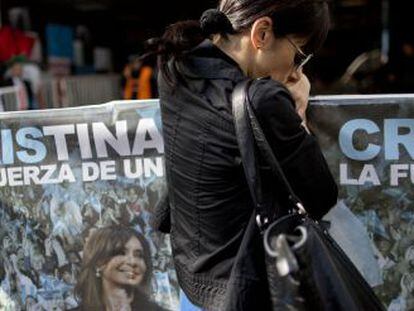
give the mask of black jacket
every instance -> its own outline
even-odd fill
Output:
[[[180,285],[192,302],[209,310],[219,310],[223,308],[228,278],[234,265],[236,255],[249,222],[252,218],[253,207],[245,179],[236,139],[231,109],[231,95],[235,85],[246,78],[237,64],[207,39],[183,59],[175,63],[177,83],[171,86],[160,74],[159,86],[165,148],[166,168],[171,216],[171,238],[175,265]],[[301,120],[295,111],[294,103],[288,90],[281,84],[270,79],[261,79],[253,82],[249,92],[253,107],[267,137],[288,178],[297,194],[314,217],[320,218],[336,203],[337,188],[316,140],[301,127]],[[240,277],[231,299],[240,300],[245,307],[251,305],[258,310],[265,310],[269,305],[262,246],[259,234],[249,242],[255,257]],[[278,197],[277,187],[270,176],[263,171],[264,186],[269,202],[283,202],[286,198]],[[253,223],[248,230],[256,230]]]

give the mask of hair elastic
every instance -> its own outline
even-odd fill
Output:
[[[209,9],[204,11],[200,19],[200,26],[202,31],[204,35],[208,36],[213,34],[224,33],[235,33],[232,25],[226,14],[217,9]]]

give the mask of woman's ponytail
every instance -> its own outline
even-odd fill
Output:
[[[181,21],[168,26],[162,38],[159,53],[159,65],[161,72],[168,82],[173,82],[173,74],[169,66],[170,60],[176,61],[185,55],[185,53],[189,51],[201,43],[205,39],[214,34],[230,34],[235,32],[230,21],[224,13],[216,9],[209,9],[203,13],[199,21],[193,20]]]
[[[162,54],[166,56],[166,58],[177,57],[196,46],[203,41],[205,37],[200,27],[200,23],[195,20],[190,20],[186,21],[181,21],[171,25],[167,27],[165,33],[163,34],[162,41],[161,49]]]
[[[159,53],[159,66],[161,73],[166,81],[171,84],[174,83],[174,74],[171,67],[170,60],[176,61],[182,57],[187,52],[202,42],[205,38],[205,37],[200,27],[200,23],[195,20],[188,20],[186,21],[181,21],[173,24],[167,27],[162,37]]]

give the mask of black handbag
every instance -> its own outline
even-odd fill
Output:
[[[256,220],[263,237],[265,253],[265,261],[273,310],[333,310],[338,311],[367,310],[386,310],[369,285],[350,260],[329,234],[322,222],[312,219],[307,213],[300,200],[295,194],[265,137],[252,109],[248,94],[248,90],[252,80],[246,80],[238,84],[232,94],[232,102],[237,138],[247,181],[252,198],[256,208]],[[274,220],[275,211],[271,210],[265,203],[261,192],[259,159],[267,164],[280,187],[277,190],[279,196],[287,196],[290,206],[284,206],[287,214]]]

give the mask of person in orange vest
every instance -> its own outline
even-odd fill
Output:
[[[134,57],[130,63],[126,65],[123,71],[124,84],[123,95],[123,99],[129,100],[134,99],[138,99],[139,82],[139,78],[141,66],[142,64],[141,60],[137,57]]]
[[[159,39],[155,38],[152,38],[144,42],[144,49],[146,52],[142,56],[133,58],[130,64],[126,66],[123,73],[125,81],[124,94],[124,99],[145,99],[156,98],[158,97],[157,82],[157,65],[156,60],[157,56]]]

